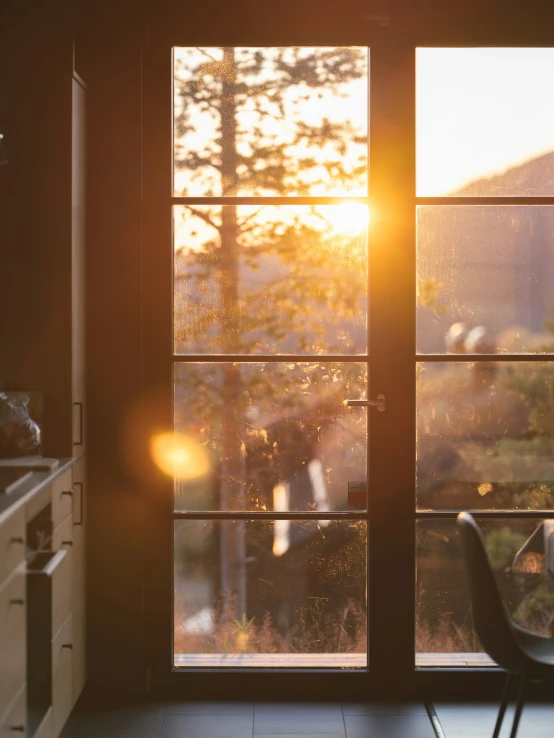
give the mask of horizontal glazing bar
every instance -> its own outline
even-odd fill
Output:
[[[519,354],[419,354],[415,356],[416,363],[427,362],[456,362],[460,363],[491,362],[545,362],[554,360],[554,354],[549,354],[545,353],[539,354],[525,354],[521,353]]]
[[[293,196],[287,197],[185,197],[171,196],[171,205],[202,205],[206,206],[221,205],[231,205],[235,206],[246,205],[313,205],[340,204],[346,202],[358,202],[364,204],[371,205],[370,198],[366,197],[297,197]]]
[[[357,511],[324,511],[312,512],[308,511],[296,512],[286,512],[268,511],[264,512],[252,511],[208,511],[174,512],[172,517],[176,520],[182,519],[199,520],[296,520],[366,520],[369,513],[359,510]]]
[[[495,205],[518,206],[525,205],[554,205],[554,197],[511,197],[507,196],[503,197],[482,197],[478,196],[474,197],[442,197],[439,196],[435,197],[415,197],[415,205],[426,205],[482,205],[480,206]]]
[[[467,510],[475,518],[501,519],[508,518],[520,518],[549,519],[554,518],[554,510],[471,510]],[[444,519],[451,518],[456,518],[460,512],[466,512],[466,510],[425,510],[427,511],[416,511],[415,514],[416,519],[440,518]]]
[[[357,363],[369,361],[369,355],[324,355],[312,354],[290,355],[285,354],[281,355],[263,355],[241,354],[235,355],[227,354],[223,355],[217,354],[192,354],[188,355],[182,354],[173,354],[172,359],[174,363],[209,362],[219,363],[230,362],[253,363],[269,362],[278,363],[307,363],[338,362],[343,363],[350,362]]]

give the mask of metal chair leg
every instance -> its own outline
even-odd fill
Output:
[[[493,738],[499,738],[500,733],[503,721],[509,700],[513,684],[516,679],[515,675],[507,673],[505,682],[502,694],[500,707],[493,735]]]
[[[524,692],[526,684],[526,677],[522,675],[519,687],[515,713],[510,738],[516,738],[518,728],[522,712],[524,703]]]

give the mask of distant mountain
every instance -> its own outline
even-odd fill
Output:
[[[495,335],[509,330],[524,340],[526,330],[538,335],[544,331],[543,322],[550,313],[550,306],[554,299],[554,207],[546,205],[519,205],[506,203],[510,206],[466,205],[463,198],[492,196],[503,197],[523,196],[534,197],[554,195],[554,152],[550,152],[493,176],[480,178],[451,194],[460,198],[459,204],[423,206],[419,208],[417,229],[418,279],[438,285],[437,310],[418,305],[418,350],[424,352],[443,352],[446,332],[453,323],[462,321],[470,328],[480,324]]]
[[[512,196],[516,195],[530,197],[550,196],[554,194],[554,151],[529,160],[520,165],[512,167],[501,173],[493,176],[480,178],[451,194],[451,196],[469,197],[482,196]]]

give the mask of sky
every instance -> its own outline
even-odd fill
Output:
[[[554,149],[554,48],[419,48],[416,52],[416,92],[417,194],[421,196],[447,195],[480,177],[493,175]],[[305,123],[318,125],[324,117],[351,121],[359,131],[366,132],[367,110],[367,79],[361,79],[348,84],[346,97],[341,98],[312,94],[301,116]],[[185,137],[186,144],[197,150],[215,138],[216,131],[208,113],[196,117],[195,130]],[[348,193],[339,184],[326,183],[313,188],[312,195],[365,195],[364,185]],[[176,172],[176,190],[191,195],[205,195],[202,184],[190,186],[190,172]],[[275,134],[285,143],[289,140],[289,128],[295,124],[285,116],[276,122],[264,120],[263,126],[273,125]],[[199,232],[195,238],[178,224],[176,220],[176,247],[187,241],[190,249],[193,239],[201,237],[204,230],[196,220],[194,228]],[[176,49],[174,53],[189,55],[193,66],[205,57],[202,52],[191,49]],[[247,130],[255,121],[247,106],[242,108],[240,122]],[[222,49],[208,49],[209,54],[215,58],[221,57]],[[350,224],[349,214],[344,215],[345,228]]]
[[[445,195],[480,177],[500,173],[513,166],[554,149],[554,48],[419,48],[416,54],[417,109],[416,114],[417,148],[417,194],[421,196]]]

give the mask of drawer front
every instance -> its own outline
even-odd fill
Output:
[[[24,510],[20,509],[11,516],[4,524],[0,526],[0,586],[11,574],[25,558],[25,521]]]
[[[73,494],[72,483],[72,469],[69,469],[52,483],[52,512],[53,528],[55,528],[63,522],[72,512],[72,498]]]
[[[0,651],[1,657],[0,680],[0,715],[6,710],[26,681],[26,587],[25,568],[22,564],[15,574],[3,587],[0,591]]]
[[[60,734],[73,706],[73,654],[72,631],[72,619],[70,615],[65,621],[52,643],[52,733],[55,738]]]
[[[14,700],[0,722],[0,738],[15,738],[16,736],[26,738],[27,734],[27,698],[25,684],[20,689]]]

